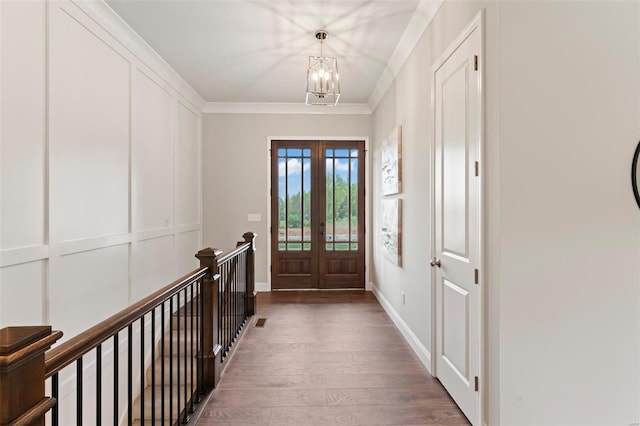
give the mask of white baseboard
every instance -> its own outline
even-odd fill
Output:
[[[431,354],[419,340],[415,334],[408,325],[379,290],[375,284],[371,283],[370,285],[373,293],[381,305],[404,337],[427,370],[431,373]]]
[[[255,291],[260,292],[270,292],[271,290],[269,284],[266,282],[255,282]]]

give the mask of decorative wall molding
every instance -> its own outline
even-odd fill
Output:
[[[373,112],[388,90],[392,83],[415,48],[422,35],[429,25],[439,9],[445,0],[421,0],[404,33],[394,51],[368,100],[368,107]]]
[[[179,225],[175,227],[175,231],[174,232],[176,235],[190,232],[199,231],[201,228],[200,224],[187,224],[183,225]]]
[[[83,11],[149,69],[172,87],[194,106],[196,110],[202,110],[205,103],[204,99],[139,35],[104,1],[92,1],[70,0]]]
[[[129,233],[123,234],[91,238],[65,241],[60,242],[59,247],[59,254],[62,256],[84,252],[88,251],[101,249],[114,246],[131,243],[132,239],[132,235]]]
[[[368,115],[372,112],[367,104],[339,104],[335,106],[312,106],[301,103],[251,103],[229,102],[207,102],[203,109],[203,113],[230,114],[323,114]]]
[[[398,312],[394,309],[390,303],[379,290],[375,284],[371,284],[372,290],[373,293],[401,333],[427,370],[432,374],[431,361],[431,354],[424,345],[420,342],[418,338],[408,325],[402,318]]]
[[[40,245],[34,246],[0,250],[0,268],[47,259],[49,257],[50,249],[48,245]]]

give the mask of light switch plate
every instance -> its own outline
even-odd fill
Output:
[[[260,222],[261,220],[261,214],[254,213],[250,213],[249,215],[248,213],[247,220],[250,222]]]

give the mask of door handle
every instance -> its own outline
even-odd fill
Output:
[[[320,231],[320,234],[321,236],[325,234],[324,233],[323,231]]]
[[[432,267],[437,266],[439,269],[441,266],[441,261],[435,257],[431,259],[430,264]]]

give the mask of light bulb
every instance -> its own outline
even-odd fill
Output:
[[[325,72],[324,73],[324,69],[320,69],[319,72],[319,76],[321,77],[323,76]]]
[[[319,80],[318,79],[318,75],[315,71],[312,75],[312,79],[315,81]]]
[[[330,75],[329,73],[325,73],[325,74],[324,76],[326,81],[328,81],[330,76]]]
[[[339,74],[337,73],[335,73],[335,79],[336,81],[339,80]]]

